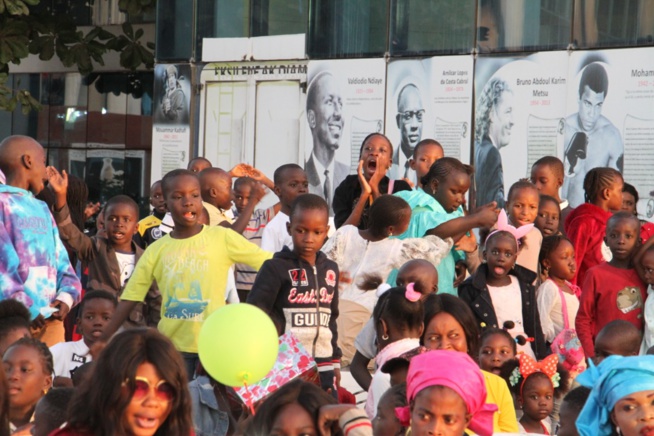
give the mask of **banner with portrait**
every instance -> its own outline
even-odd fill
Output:
[[[386,64],[384,59],[355,59],[347,60],[309,61],[307,75],[305,147],[305,169],[309,182],[309,192],[319,195],[330,201],[335,190],[348,174],[355,174],[358,164],[360,147],[364,138],[371,133],[384,133],[384,117]]]
[[[592,167],[609,166],[622,171],[626,183],[633,184],[639,193],[638,213],[649,221],[654,215],[654,201],[650,193],[654,188],[654,92],[654,48],[608,50],[573,53],[570,58],[564,157],[566,180],[562,194],[568,197],[573,207],[583,201],[583,177]]]
[[[171,170],[182,168],[186,168],[189,158],[191,134],[189,122],[190,116],[191,76],[191,68],[189,64],[157,64],[155,68],[153,123],[151,180],[158,180]]]
[[[475,68],[475,96],[473,158],[475,169],[475,201],[478,206],[494,201],[503,206],[510,186],[520,179],[529,177],[532,164],[541,157],[548,155],[562,157],[568,75],[568,52],[543,52],[524,57],[478,57]]]
[[[386,134],[395,146],[393,164],[389,176],[395,179],[407,178],[416,184],[415,172],[409,166],[416,146],[421,140],[434,139],[441,144],[445,156],[453,157],[467,163],[469,159],[473,82],[473,58],[468,56],[443,56],[420,60],[397,60],[388,64],[387,102],[386,107]]]

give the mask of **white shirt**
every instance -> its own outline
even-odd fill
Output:
[[[292,251],[293,247],[292,238],[288,232],[286,224],[288,223],[290,219],[288,215],[280,211],[266,226],[262,234],[261,247],[264,250],[274,253],[282,250],[283,246],[288,246]]]
[[[522,299],[520,287],[517,277],[509,275],[511,281],[510,285],[498,287],[487,285],[498,323],[500,329],[506,321],[511,321],[515,324],[514,328],[507,331],[515,338],[520,335],[527,337],[527,335],[524,331],[522,312]],[[522,351],[526,354],[535,359],[535,355],[529,342],[524,345],[516,344],[518,352]]]
[[[124,253],[116,252],[116,256],[117,260],[120,270],[120,280],[121,286],[125,286],[127,282],[131,276],[134,270],[136,262],[135,259],[135,254],[131,253]]]
[[[50,350],[53,356],[54,366],[54,373],[56,377],[64,377],[71,378],[75,370],[84,364],[92,361],[92,357],[83,339],[78,341],[70,342],[61,342],[51,347]]]
[[[557,335],[565,328],[561,300],[558,285],[549,279],[541,284],[537,291],[537,302],[541,325],[546,342],[552,342]],[[579,301],[575,295],[563,292],[567,308],[569,326],[567,327],[574,329],[576,315],[579,308]]]

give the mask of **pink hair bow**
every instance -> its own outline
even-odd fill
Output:
[[[496,229],[489,234],[487,239],[494,234],[502,231],[507,232],[514,236],[519,245],[520,239],[528,234],[533,228],[535,224],[528,224],[517,228],[512,225],[508,223],[508,216],[503,208],[498,215]]]
[[[406,427],[410,427],[411,415],[410,409],[409,405],[404,407],[397,407],[394,409],[395,415],[398,419],[400,422],[401,426]]]
[[[415,291],[413,281],[406,286],[405,297],[408,300],[412,302],[416,302],[421,299],[422,294],[416,291]]]

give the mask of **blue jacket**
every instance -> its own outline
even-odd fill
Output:
[[[196,436],[226,436],[229,426],[229,417],[227,412],[219,409],[218,403],[212,386],[207,376],[200,376],[189,383],[189,390],[191,395],[192,405],[194,431]]]

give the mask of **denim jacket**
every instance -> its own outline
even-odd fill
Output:
[[[228,413],[219,409],[218,403],[212,386],[207,376],[200,376],[189,383],[189,390],[191,395],[193,416],[194,431],[196,436],[226,436],[229,426],[229,420]]]

